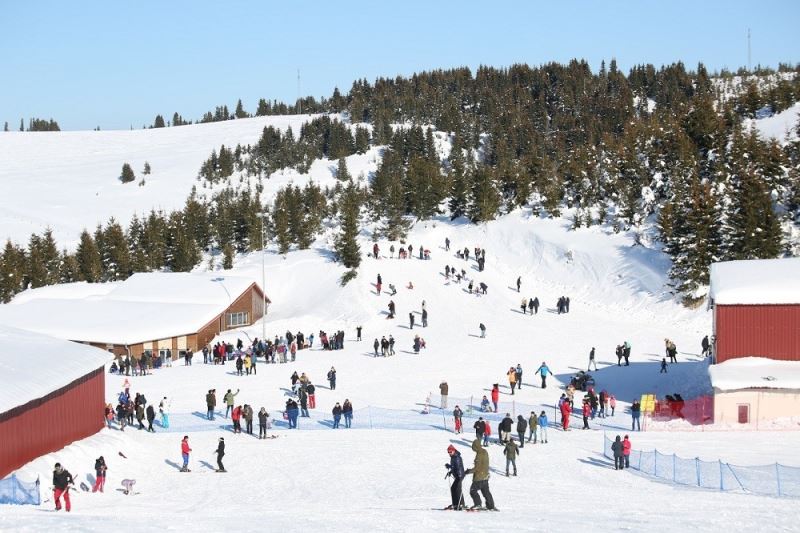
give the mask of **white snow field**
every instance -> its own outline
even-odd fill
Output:
[[[629,471],[617,472],[602,455],[604,435],[626,434],[630,420],[624,409],[641,393],[679,393],[686,399],[711,392],[706,364],[699,355],[701,337],[710,333],[711,317],[705,309],[686,310],[667,291],[668,258],[660,252],[635,244],[633,237],[601,226],[570,231],[568,217],[544,221],[525,209],[479,226],[442,219],[415,224],[405,244],[431,249],[431,261],[389,259],[389,242],[380,241],[381,259],[365,258],[373,246],[365,230],[361,242],[364,258],[357,278],[342,288],[338,282],[345,269],[331,260],[332,229],[309,249],[280,256],[272,250],[236,258],[235,269],[217,274],[261,279],[262,258],[266,264],[265,289],[272,302],[264,327],[269,337],[299,330],[316,336],[314,349],[299,352],[295,363],[258,366],[257,376],[236,377],[233,365],[203,365],[200,353],[189,368],[180,361],[149,376],[131,377],[132,392],[142,392],[156,405],[163,396],[170,398],[171,427],[148,434],[129,427],[124,433],[112,428],[27,464],[16,473],[24,480],[42,479],[42,498],[47,500],[53,464],[59,460],[80,482],[92,480],[94,459],[101,454],[108,460],[109,475],[105,494],[74,493],[72,514],[52,512],[52,500],[37,507],[0,506],[0,530],[19,532],[68,527],[71,531],[255,530],[400,531],[582,530],[597,531],[797,531],[798,501],[676,486]],[[134,213],[182,207],[201,164],[215,147],[256,142],[265,124],[298,129],[307,116],[258,118],[157,130],[0,134],[0,178],[6,199],[0,220],[3,235],[25,245],[30,234],[51,226],[60,247],[73,248],[83,227],[91,230],[112,215],[125,224]],[[438,406],[438,385],[444,378],[450,384],[450,406],[479,402],[494,382],[501,385],[501,414],[546,410],[551,419],[548,444],[525,445],[518,460],[519,476],[506,479],[500,446],[489,447],[493,472],[490,485],[500,513],[434,512],[450,502],[444,467],[447,444],[456,443],[468,467],[473,463],[471,418],[465,417],[465,435],[454,435],[451,417],[436,409],[420,415],[427,395]],[[632,434],[633,447],[744,465],[781,464],[800,468],[800,427],[795,418],[772,425],[777,431],[710,431],[681,422],[648,425],[653,431]],[[597,351],[597,387],[615,394],[619,401],[616,417],[591,422],[591,431],[558,431],[552,408],[572,374],[587,367],[589,349]],[[273,441],[232,434],[228,420],[206,421],[204,395],[213,387],[220,398],[228,388],[241,390],[236,403],[265,406],[278,421]],[[306,372],[317,386],[317,407],[296,432],[283,428],[280,415],[292,371]],[[336,162],[319,160],[305,176],[286,169],[263,181],[266,201],[287,181],[332,183]],[[352,430],[329,428],[331,407],[349,397],[356,410]],[[488,295],[476,296],[443,275],[447,264],[488,285]],[[367,178],[377,165],[380,149],[346,159],[352,176]],[[131,163],[138,176],[146,160],[154,169],[143,187],[117,181],[123,162]],[[319,350],[318,333],[345,330],[345,349],[333,352]],[[372,358],[372,339],[391,334],[396,338],[396,357]],[[486,248],[486,271],[455,257],[455,248]],[[679,363],[659,375],[665,337],[677,343]],[[44,289],[49,298],[71,298],[88,292],[85,283]],[[523,389],[510,396],[505,372],[518,363],[524,367]],[[215,445],[221,435],[227,440],[226,474],[213,473]],[[179,473],[181,436],[190,435],[192,473]],[[617,367],[613,348],[627,339],[633,347],[630,367]],[[262,323],[224,335],[224,341],[261,337]],[[520,299],[537,296],[542,304],[536,317],[520,313]],[[533,371],[545,360],[555,375],[542,390]],[[420,325],[421,301],[426,300],[430,327],[408,329],[409,311]],[[386,320],[389,284],[396,285],[397,319]],[[114,403],[124,378],[108,375],[106,397]],[[556,299],[563,295],[571,298],[569,314],[555,314]],[[328,391],[325,376],[332,365],[339,371],[336,390]],[[425,338],[428,347],[415,356],[410,346],[415,333]],[[135,495],[122,495],[120,480],[136,479]],[[376,295],[373,283],[381,273],[384,293]],[[88,290],[102,296],[113,288],[98,286]],[[357,325],[363,326],[363,342],[354,342]],[[478,338],[481,321],[488,327],[486,339]],[[443,250],[446,236],[452,241],[452,251]],[[34,297],[22,292],[16,304]],[[521,293],[514,284],[522,276]]]
[[[38,531],[65,526],[74,531],[186,531],[324,529],[328,531],[483,531],[492,530],[687,531],[796,531],[797,500],[713,491],[673,485],[629,470],[618,472],[602,454],[604,434],[631,434],[634,447],[743,465],[780,464],[800,467],[800,435],[789,422],[781,431],[705,431],[683,424],[679,430],[630,433],[625,406],[642,392],[680,393],[686,398],[710,391],[706,365],[699,355],[700,338],[711,328],[708,311],[682,309],[664,290],[666,264],[662,254],[634,245],[631,237],[596,228],[568,231],[569,222],[542,220],[517,211],[483,226],[434,221],[415,226],[406,242],[431,249],[432,260],[388,258],[389,243],[380,240],[381,259],[364,258],[358,277],[342,289],[336,281],[344,271],[322,247],[283,255],[254,253],[239,259],[230,274],[260,278],[262,257],[266,263],[266,292],[273,301],[265,326],[268,334],[346,330],[345,349],[333,352],[314,349],[299,351],[295,363],[257,366],[258,375],[236,377],[232,361],[223,366],[204,365],[199,353],[189,368],[179,361],[148,376],[130,377],[132,392],[143,392],[156,406],[163,396],[170,398],[171,426],[152,435],[129,426],[123,433],[113,428],[29,463],[16,473],[25,481],[41,477],[44,501],[54,462],[59,461],[81,481],[92,484],[94,459],[102,454],[110,465],[105,494],[73,493],[71,514],[52,512],[52,500],[37,507],[0,506],[0,528],[9,531]],[[442,378],[450,384],[450,407],[472,397],[476,404],[494,382],[501,384],[501,414],[546,410],[552,420],[547,444],[525,445],[518,460],[519,477],[506,478],[501,447],[489,446],[492,470],[490,485],[499,513],[437,512],[449,502],[445,448],[453,442],[471,467],[472,418],[465,418],[465,434],[453,434],[451,417],[437,409]],[[587,366],[589,348],[597,348],[597,387],[614,393],[620,401],[615,417],[591,422],[591,431],[580,431],[577,417],[569,433],[556,429],[552,408],[570,375]],[[214,422],[205,419],[205,392],[215,387],[219,404],[226,389],[240,390],[236,403],[266,407],[278,421],[270,441],[232,432],[220,409]],[[280,416],[293,370],[307,373],[317,387],[317,406],[310,419],[300,418],[300,430],[286,430]],[[329,412],[335,402],[350,398],[356,410],[353,429],[331,430]],[[488,285],[488,295],[476,296],[442,274],[447,263]],[[396,357],[372,358],[372,339],[391,334],[397,339]],[[679,362],[666,375],[658,373],[666,336],[677,342]],[[486,270],[478,273],[475,262],[457,259],[453,251],[465,247],[486,247]],[[518,362],[524,367],[523,389],[510,396],[505,372]],[[612,351],[626,339],[634,346],[630,367],[618,367]],[[188,435],[193,450],[189,473],[179,473],[181,436]],[[408,312],[418,313],[423,299],[429,312],[429,327],[408,329]],[[216,442],[221,435],[227,440],[226,473],[214,473]],[[535,317],[519,312],[521,297],[539,296],[542,306]],[[543,390],[533,372],[545,360],[555,373]],[[261,323],[225,335],[228,340],[261,336]],[[122,388],[123,377],[108,375],[106,397],[111,403]],[[397,319],[386,320],[389,283],[396,285]],[[570,296],[570,313],[559,315],[554,312],[557,297]],[[410,343],[417,332],[427,340],[427,348],[414,356]],[[328,390],[325,374],[333,364],[338,372],[336,391]],[[123,495],[120,480],[136,479],[135,495]],[[420,413],[430,392],[434,407],[428,415]],[[377,296],[373,283],[380,272],[384,292]],[[478,322],[487,324],[487,338],[478,338]],[[363,342],[355,342],[355,326],[363,325]],[[365,257],[372,243],[365,238],[360,242]],[[445,236],[451,238],[452,251],[443,250]],[[522,293],[516,293],[516,276],[522,276]]]

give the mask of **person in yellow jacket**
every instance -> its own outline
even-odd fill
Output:
[[[514,395],[514,391],[516,386],[516,370],[514,367],[510,367],[509,371],[507,373],[509,384],[511,390],[511,394]]]

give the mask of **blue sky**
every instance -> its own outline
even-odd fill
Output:
[[[18,130],[20,118],[55,118],[63,129],[125,129],[150,124],[159,112],[168,120],[176,110],[187,120],[195,120],[217,105],[227,104],[232,111],[239,97],[248,111],[253,112],[260,97],[294,103],[297,96],[297,69],[301,72],[301,93],[328,97],[337,85],[345,94],[355,79],[412,74],[421,70],[485,64],[500,67],[522,62],[535,65],[551,61],[566,62],[573,58],[585,58],[596,72],[602,59],[616,58],[622,70],[639,63],[666,64],[680,60],[693,70],[700,60],[711,70],[747,66],[747,28],[752,30],[752,65],[777,66],[778,62],[800,63],[800,1],[679,0],[645,1],[417,1],[266,1],[140,0],[135,2],[0,0],[0,120]]]

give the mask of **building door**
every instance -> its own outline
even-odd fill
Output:
[[[742,424],[749,424],[749,411],[750,407],[749,404],[738,404],[738,422]]]

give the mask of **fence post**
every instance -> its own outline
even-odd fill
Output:
[[[654,470],[653,475],[657,477],[658,477],[657,468],[657,463],[658,453],[657,449],[654,449]]]
[[[723,469],[721,460],[719,460],[720,480],[720,490],[722,491],[724,490],[723,473]]]
[[[677,457],[675,453],[673,453],[673,482],[677,483],[677,471],[676,473],[677,467]]]
[[[370,429],[373,429],[373,425],[371,411],[371,406],[368,406],[368,415],[370,427]]]
[[[696,471],[697,483],[698,487],[701,487],[701,478],[699,464],[699,459],[697,456],[695,460],[696,462]]]
[[[443,429],[446,431],[448,431],[445,414],[445,412],[443,409],[442,411],[443,425]]]
[[[779,465],[776,461],[775,465],[776,471],[777,489],[779,498],[782,494],[781,493],[781,485],[780,476]]]

